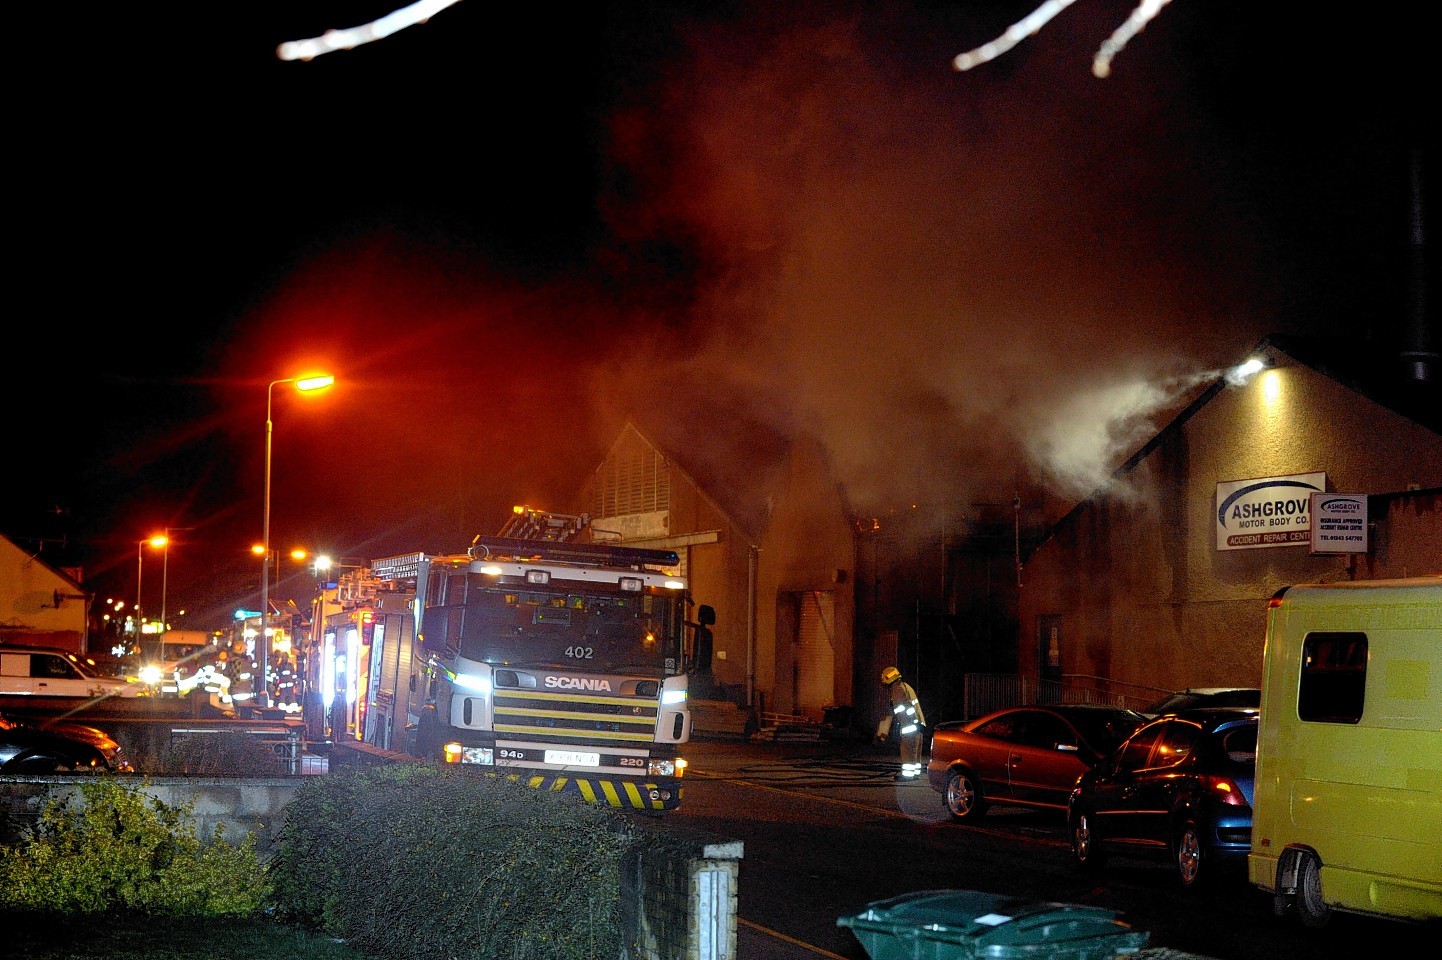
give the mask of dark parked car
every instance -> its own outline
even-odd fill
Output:
[[[983,815],[988,805],[1016,805],[1065,811],[1068,797],[1079,776],[1146,721],[1139,713],[1118,706],[1062,704],[1009,707],[973,720],[940,723],[934,728],[927,771],[931,786],[942,794],[943,804],[954,819],[967,820]]]
[[[23,721],[0,714],[0,771],[7,773],[29,774],[63,772],[98,772],[131,773],[135,770],[118,743],[106,733],[96,728],[67,721]]]
[[[1109,854],[1170,859],[1182,884],[1190,888],[1227,868],[1244,868],[1250,847],[1257,733],[1259,711],[1251,708],[1203,708],[1160,717],[1140,728],[1116,751],[1080,778],[1069,800],[1068,821],[1074,862],[1085,870],[1101,868]]]
[[[1249,707],[1256,708],[1260,706],[1261,690],[1257,688],[1214,687],[1210,688],[1191,688],[1168,694],[1138,711],[1150,719],[1188,709],[1207,707]]]

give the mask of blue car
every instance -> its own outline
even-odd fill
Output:
[[[1244,873],[1251,840],[1258,710],[1254,708],[1199,708],[1163,715],[1141,727],[1105,759],[1079,777],[1068,801],[1068,819],[1073,862],[1085,871],[1102,868],[1108,856],[1168,859],[1184,887],[1191,888],[1223,872]]]

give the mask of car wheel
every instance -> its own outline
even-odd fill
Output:
[[[1298,866],[1296,906],[1302,925],[1309,928],[1320,928],[1326,925],[1330,916],[1330,910],[1323,899],[1320,872],[1320,863],[1315,856],[1304,856]]]
[[[1088,813],[1083,812],[1075,815],[1071,824],[1071,846],[1074,865],[1085,871],[1097,871],[1104,865],[1105,856],[1100,847],[1100,837],[1093,817]]]
[[[1173,849],[1175,866],[1183,887],[1196,888],[1205,876],[1205,854],[1201,834],[1195,822],[1188,820],[1183,823],[1176,836]]]
[[[977,818],[984,812],[985,804],[979,785],[970,773],[963,771],[952,771],[948,775],[943,796],[944,805],[953,819],[963,821]]]

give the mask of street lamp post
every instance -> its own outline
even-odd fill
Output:
[[[137,550],[137,595],[135,611],[136,629],[136,647],[138,652],[143,655],[143,644],[142,629],[143,623],[141,602],[142,598],[143,570],[143,547],[148,544],[155,548],[166,548],[166,556],[168,561],[168,528],[167,535],[159,535],[138,541]],[[164,616],[164,596],[163,594],[162,609],[162,620]]]
[[[327,375],[277,379],[267,386],[266,415],[264,496],[263,507],[263,531],[261,585],[260,633],[257,642],[257,656],[259,690],[257,700],[261,706],[269,707],[268,668],[270,639],[266,628],[270,618],[269,601],[269,568],[271,557],[270,526],[272,436],[273,432],[272,409],[273,388],[278,384],[294,383],[299,391],[312,391],[326,388],[334,384],[334,377]]]
[[[169,528],[167,528],[163,553],[162,584],[162,602],[160,628],[158,639],[157,661],[164,661],[164,639],[168,628],[167,621],[168,560],[169,540],[168,536]]]
[[[142,631],[142,618],[141,605],[143,574],[143,547],[147,541],[139,540],[137,546],[137,593],[135,609],[135,634],[136,650],[140,651]]]

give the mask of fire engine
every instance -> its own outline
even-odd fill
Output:
[[[334,730],[375,746],[517,779],[537,788],[579,794],[587,801],[646,812],[670,811],[680,804],[685,761],[680,753],[691,731],[684,649],[688,596],[676,552],[590,541],[587,519],[519,508],[500,536],[477,536],[464,555],[431,555],[419,552],[377,559],[340,586],[341,611],[325,621],[322,684]]]

